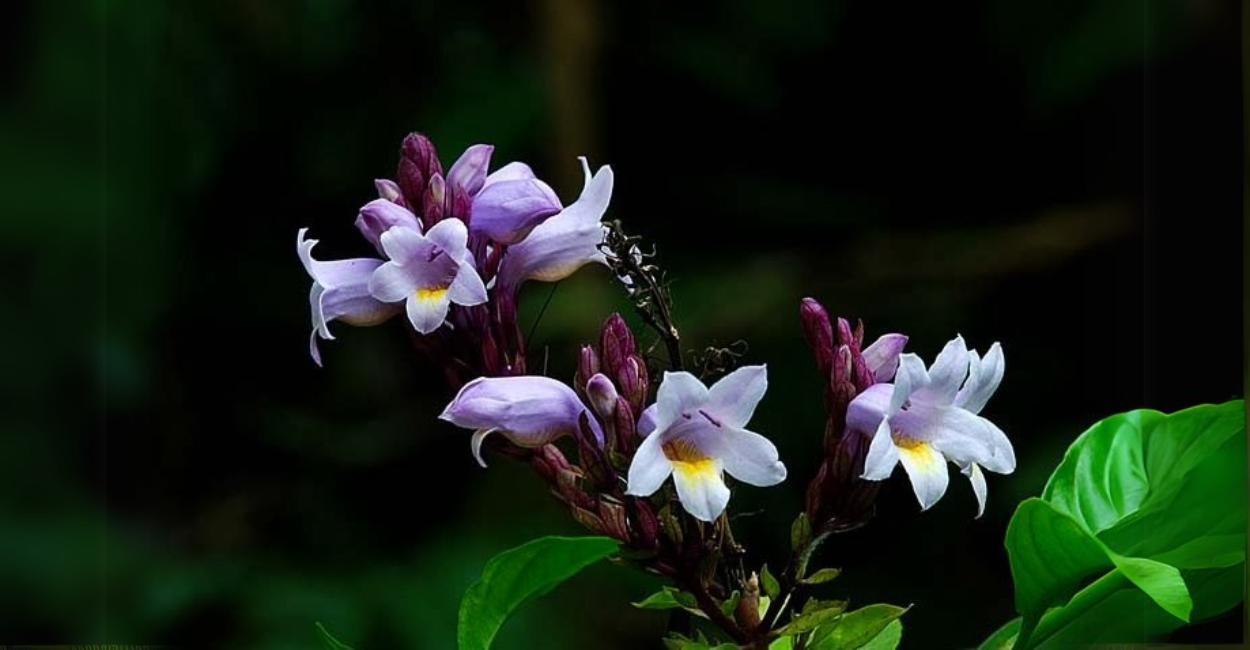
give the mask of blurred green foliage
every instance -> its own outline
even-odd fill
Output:
[[[390,175],[399,139],[410,129],[429,132],[448,160],[470,142],[495,142],[500,160],[526,159],[570,201],[578,174],[568,147],[614,166],[619,180],[611,215],[658,244],[690,348],[747,340],[747,362],[768,361],[773,385],[755,420],[777,442],[794,478],[783,487],[734,494],[753,561],[779,557],[821,434],[820,386],[797,329],[797,299],[814,294],[838,314],[865,317],[870,335],[902,329],[923,355],[960,330],[977,348],[1002,339],[1013,369],[987,413],[1018,441],[1021,470],[992,484],[987,516],[971,523],[972,496],[955,491],[934,511],[918,517],[904,486],[888,485],[874,526],[829,542],[825,558],[845,571],[828,594],[861,602],[912,602],[907,635],[922,647],[967,647],[989,631],[947,622],[972,610],[981,622],[1011,615],[1002,533],[1015,503],[1036,492],[1084,422],[1141,405],[1167,409],[1239,395],[1240,371],[1203,355],[1180,357],[1162,317],[1197,313],[1209,344],[1235,349],[1241,315],[1172,291],[1166,304],[1147,298],[1148,283],[1219,277],[1238,256],[1226,220],[1240,205],[1234,132],[1241,119],[1236,77],[1236,8],[1232,3],[990,2],[896,8],[865,2],[583,3],[557,0],[531,5],[322,0],[186,3],[97,0],[74,9],[59,3],[14,2],[0,37],[0,261],[7,273],[0,482],[0,643],[137,643],[273,649],[315,647],[314,620],[361,648],[451,648],[459,597],[494,553],[543,534],[580,533],[524,469],[499,462],[480,472],[462,436],[433,418],[448,397],[436,371],[415,361],[400,328],[337,328],[321,371],[307,359],[307,282],[293,252],[296,228],[310,226],[330,258],[364,253],[350,223],[376,178]],[[635,647],[655,642],[667,623],[663,615],[627,607],[659,587],[653,578],[595,566],[505,626],[498,647]],[[532,339],[532,354],[554,377],[571,377],[576,342],[592,340],[608,311],[627,307],[601,268],[560,283]],[[1149,143],[1143,142],[1143,78],[1161,107]],[[550,288],[529,286],[522,309],[534,319]],[[949,599],[950,575],[969,587],[965,599]],[[596,604],[572,625],[566,611]],[[1201,235],[1203,254],[1185,256]]]

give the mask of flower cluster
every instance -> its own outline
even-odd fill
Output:
[[[433,144],[423,135],[413,133],[403,140],[396,180],[375,180],[379,197],[362,206],[354,225],[383,258],[361,258],[333,261],[314,260],[311,252],[318,240],[307,238],[307,229],[299,230],[297,245],[300,258],[313,281],[310,296],[313,328],[309,350],[316,363],[322,363],[316,339],[332,339],[328,325],[333,320],[359,326],[377,325],[402,312],[417,335],[418,347],[443,366],[454,386],[474,377],[522,374],[525,370],[524,342],[516,323],[516,292],[527,279],[550,282],[565,278],[586,263],[605,262],[600,247],[606,231],[600,222],[612,195],[613,171],[605,166],[592,175],[585,158],[581,159],[586,181],[579,199],[565,208],[551,188],[524,163],[512,162],[488,174],[493,146],[471,145],[444,175]]]

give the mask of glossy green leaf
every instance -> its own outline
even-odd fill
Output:
[[[331,634],[326,629],[319,621],[315,625],[325,646],[326,650],[353,650],[351,647],[339,641]]]
[[[1008,527],[1006,542],[1014,584],[1016,609],[1027,620],[1038,621],[1048,606],[1065,602],[1087,577],[1114,568],[1111,559],[1101,544],[1069,516],[1055,509],[1051,504],[1036,498],[1029,498],[1019,506]]]
[[[873,641],[879,635],[893,622],[897,621],[907,610],[901,607],[885,604],[873,604],[860,609],[844,613],[835,623],[823,626],[814,633],[807,646],[812,650],[852,650],[861,648]]]
[[[1189,592],[1177,568],[1145,558],[1125,558],[1113,556],[1116,567],[1130,581],[1149,596],[1163,609],[1184,622],[1188,622],[1193,605]]]
[[[776,598],[780,591],[780,587],[778,581],[771,573],[766,564],[762,568],[760,576],[760,584],[765,594],[772,598]]]
[[[459,610],[458,638],[460,650],[486,650],[509,615],[525,603],[546,593],[587,566],[605,558],[618,550],[617,541],[604,537],[543,537],[497,555],[487,564],[480,578],[467,589]]]
[[[1016,618],[1004,625],[993,633],[983,642],[978,646],[977,650],[1012,650],[1021,628],[1022,618]]]
[[[776,634],[783,636],[792,636],[812,631],[823,625],[839,619],[845,610],[846,601],[822,601],[815,599],[811,599],[803,606],[803,611],[786,625],[776,630]]]
[[[697,600],[694,595],[666,585],[661,591],[651,595],[639,602],[632,603],[634,607],[642,609],[683,609],[706,619],[707,615],[698,608]]]
[[[900,643],[903,630],[903,626],[901,620],[894,620],[889,623],[880,633],[875,636],[867,643],[860,647],[860,650],[894,650]]]
[[[840,569],[827,568],[816,571],[801,581],[806,585],[815,585],[825,583],[833,580],[840,575]]]

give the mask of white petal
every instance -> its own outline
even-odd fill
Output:
[[[497,430],[493,428],[488,429],[482,429],[475,431],[471,438],[471,450],[474,457],[483,469],[487,466],[481,454],[481,448],[485,438],[490,434]]]
[[[963,473],[969,477],[975,495],[977,499],[978,507],[976,518],[980,518],[984,512],[987,494],[987,484],[979,465],[973,463],[963,470]]]
[[[992,458],[981,462],[985,468],[1000,474],[1011,474],[1016,467],[1016,459],[1012,444],[1003,431],[989,420],[984,418],[978,418],[983,427],[987,440],[992,452]]]
[[[678,495],[684,509],[694,517],[706,522],[713,522],[724,511],[730,497],[730,492],[723,479],[720,462],[714,458],[695,463],[674,463],[673,475]]]
[[[767,389],[767,370],[765,364],[738,368],[715,383],[709,390],[708,406],[719,418],[724,426],[731,428],[741,428],[746,426]]]
[[[913,446],[902,447],[898,449],[899,460],[908,474],[922,510],[927,510],[943,496],[948,486],[949,476],[945,458],[928,443],[920,443]]]
[[[456,304],[468,306],[477,305],[486,302],[488,298],[486,288],[476,270],[470,265],[461,264],[455,278],[448,288],[448,299]]]
[[[446,318],[450,304],[447,290],[434,290],[432,291],[417,291],[409,296],[406,304],[407,314],[411,323],[419,333],[426,334],[432,332],[442,325]]]
[[[657,409],[656,428],[662,431],[666,429],[687,411],[692,411],[707,404],[709,397],[709,390],[698,378],[687,372],[666,372],[657,393]]]
[[[785,480],[787,474],[786,467],[780,462],[778,451],[771,441],[757,433],[743,429],[731,429],[726,427],[714,446],[713,452],[721,461],[725,471],[745,483],[760,487],[773,486]]]
[[[974,413],[979,413],[999,386],[1004,375],[1005,369],[1005,362],[1000,344],[995,342],[982,360],[975,357],[976,361],[970,363],[970,370],[968,380],[956,396],[954,403]]]
[[[369,293],[378,300],[385,302],[397,302],[408,299],[417,288],[409,270],[395,262],[387,262],[376,269],[370,278],[368,285]]]
[[[664,454],[660,436],[648,436],[636,450],[628,472],[626,493],[631,495],[645,497],[655,493],[672,472],[672,466]]]
[[[923,362],[917,355],[910,353],[900,354],[899,361],[899,367],[895,378],[894,389],[887,414],[892,415],[898,412],[913,393],[924,388],[928,385],[928,375]]]
[[[890,424],[888,420],[883,420],[874,435],[865,459],[864,470],[862,477],[867,480],[883,480],[888,478],[899,461],[899,453],[891,435]]]
[[[453,260],[460,261],[465,255],[467,243],[468,231],[464,223],[460,219],[448,218],[440,221],[428,230],[425,236],[428,240],[436,245],[446,253]]]
[[[925,400],[938,404],[951,404],[955,396],[968,373],[969,364],[967,347],[962,337],[958,336],[946,344],[928,371],[929,382],[923,391]],[[912,392],[919,392],[917,388]]]
[[[410,228],[398,226],[390,229],[381,235],[380,242],[384,252],[388,258],[399,264],[404,264],[424,247],[428,245],[423,235]]]

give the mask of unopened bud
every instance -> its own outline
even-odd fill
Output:
[[[811,297],[802,299],[800,312],[805,338],[815,357],[818,369],[822,375],[828,376],[833,362],[834,349],[830,319],[824,307]]]
[[[604,533],[627,544],[631,540],[629,527],[625,509],[623,504],[602,495],[599,500],[599,516],[604,525]]]
[[[606,422],[613,420],[616,411],[618,395],[615,386],[604,374],[594,374],[586,384],[586,391],[588,399],[598,415]]]
[[[421,211],[427,183],[433,176],[442,174],[442,169],[432,142],[422,133],[411,133],[404,139],[400,149],[400,159],[397,175],[397,185],[410,207],[417,212]]]
[[[435,174],[428,182],[424,193],[421,216],[424,225],[427,230],[445,217],[446,187],[443,177],[439,174]]]
[[[752,572],[745,584],[735,614],[735,618],[739,624],[748,635],[754,632],[760,624],[759,603],[759,580],[756,573]]]
[[[614,415],[614,427],[616,438],[616,447],[619,453],[627,456],[631,455],[637,443],[636,435],[636,421],[633,409],[628,401],[623,397],[618,397]]]
[[[601,339],[602,364],[603,372],[609,376],[618,376],[626,358],[636,353],[633,336],[624,320],[619,313],[613,313],[605,322],[602,330]]]
[[[640,412],[645,402],[648,389],[648,374],[645,362],[636,353],[625,357],[625,361],[618,373],[618,383],[621,393],[629,402],[635,412]]]
[[[570,509],[574,518],[581,525],[595,533],[604,534],[606,533],[604,522],[600,517],[589,510],[575,506]]]
[[[593,347],[589,345],[584,345],[581,347],[579,359],[574,381],[574,387],[577,392],[584,395],[586,386],[592,377],[599,373],[600,369],[600,365],[599,356]]]
[[[633,529],[635,545],[642,548],[656,548],[658,544],[658,538],[660,530],[659,520],[649,501],[635,497],[626,497],[629,509],[633,516],[634,525]]]

